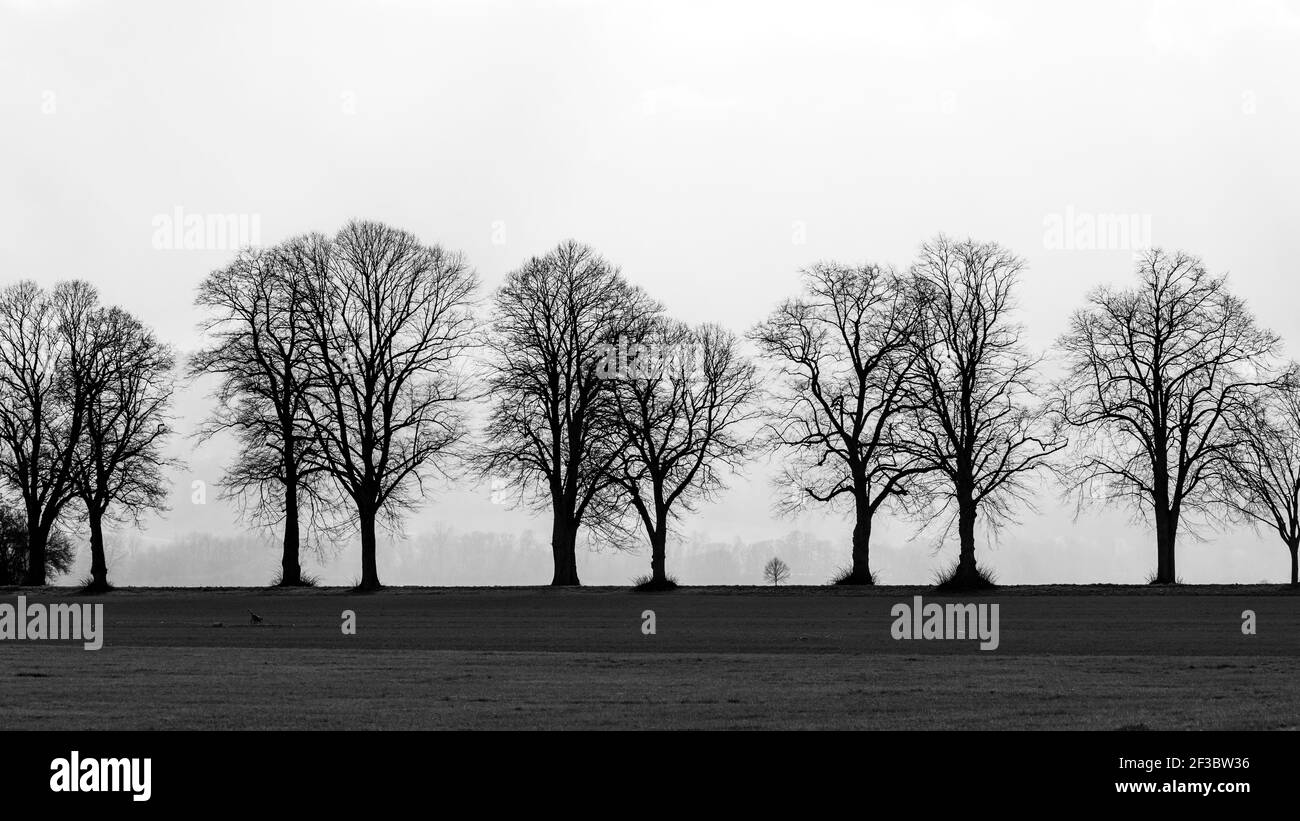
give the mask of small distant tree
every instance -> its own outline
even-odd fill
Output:
[[[784,561],[777,557],[773,557],[764,567],[764,579],[776,586],[788,580],[790,573],[790,568]]]

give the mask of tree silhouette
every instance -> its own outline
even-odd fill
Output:
[[[1024,262],[995,243],[957,242],[942,235],[922,245],[919,258],[911,268],[911,282],[922,313],[914,341],[916,354],[912,421],[907,435],[898,437],[900,448],[934,472],[925,475],[929,495],[939,503],[941,512],[954,507],[960,546],[959,561],[945,584],[956,589],[989,585],[975,558],[975,526],[981,511],[993,527],[1006,517],[1016,501],[1024,501],[1024,480],[1066,443],[1047,438],[1041,430],[1042,410],[1030,404],[1035,395],[1034,372],[1038,361],[1026,353],[1020,341],[1021,327],[1013,321],[1013,290]]]
[[[161,471],[169,462],[160,449],[169,431],[167,412],[173,389],[172,372],[175,364],[173,352],[132,316],[118,307],[94,309],[85,325],[87,354],[72,375],[78,383],[77,391],[86,397],[83,435],[75,450],[73,484],[88,518],[92,558],[90,590],[108,590],[107,567],[103,536],[104,519],[130,516],[138,522],[141,512],[163,508],[168,490]]]
[[[306,288],[306,320],[310,345],[306,422],[312,442],[311,457],[352,502],[361,540],[361,589],[377,589],[376,527],[380,518],[396,524],[402,511],[423,493],[423,482],[428,471],[444,471],[466,433],[462,410],[469,388],[463,365],[464,355],[477,344],[477,330],[471,304],[478,278],[460,254],[422,243],[414,235],[379,223],[352,221],[333,238],[326,264],[312,264]]]
[[[780,558],[774,557],[764,567],[764,580],[771,582],[775,587],[788,579],[790,574],[789,566]]]
[[[493,356],[488,381],[491,404],[478,463],[481,475],[495,481],[537,510],[548,510],[552,518],[551,543],[554,567],[552,585],[579,585],[576,561],[576,539],[581,526],[617,541],[623,537],[619,501],[610,468],[620,452],[620,433],[610,408],[614,383],[596,372],[607,346],[623,344],[662,308],[623,277],[617,268],[588,247],[570,239],[543,256],[532,258],[510,273],[496,294],[489,346]]]
[[[314,443],[307,415],[313,349],[306,314],[307,287],[313,274],[329,269],[330,244],[327,238],[312,233],[270,249],[244,248],[228,266],[210,273],[200,285],[195,304],[208,311],[202,327],[211,340],[189,360],[190,376],[213,375],[219,379],[216,407],[198,434],[203,441],[225,431],[235,437],[239,449],[222,477],[223,494],[241,504],[254,521],[283,525],[280,585],[291,586],[302,584],[301,557],[303,520],[311,531],[326,529],[324,513],[331,507],[321,461],[314,458]]]
[[[777,486],[796,489],[796,495],[782,494],[777,508],[782,513],[802,509],[808,500],[833,504],[848,500],[854,517],[851,570],[840,583],[871,584],[870,543],[874,515],[885,501],[905,489],[907,479],[931,468],[925,461],[895,446],[899,417],[912,408],[909,381],[917,352],[913,344],[919,318],[917,301],[895,271],[872,264],[854,267],[822,262],[803,271],[804,295],[783,303],[749,334],[776,369],[775,403],[769,412],[770,443],[790,455]]]
[[[1226,481],[1221,486],[1221,498],[1239,519],[1274,530],[1285,544],[1290,557],[1290,584],[1300,586],[1300,439],[1300,373],[1294,363],[1284,378],[1275,386],[1257,392],[1250,401],[1240,404],[1227,420],[1235,446],[1226,459]]]
[[[672,320],[656,319],[650,332],[643,336],[629,373],[615,375],[614,410],[623,445],[610,467],[613,476],[641,523],[651,544],[651,577],[646,586],[654,589],[672,586],[666,574],[666,545],[670,520],[723,487],[722,470],[737,467],[749,450],[753,435],[745,428],[756,416],[754,403],[759,387],[754,366],[739,353],[737,337],[714,324],[693,328]]]
[[[23,584],[45,585],[47,577],[47,543],[61,513],[76,495],[75,469],[77,448],[83,436],[86,407],[85,386],[72,376],[83,371],[92,346],[87,340],[88,322],[98,306],[96,290],[84,281],[63,282],[47,293],[31,281],[22,281],[0,291],[0,475],[21,494],[28,548]]]
[[[1081,497],[1123,501],[1154,518],[1157,547],[1156,583],[1176,583],[1176,540],[1180,526],[1191,513],[1212,516],[1219,483],[1238,444],[1228,421],[1250,402],[1253,388],[1270,382],[1269,364],[1279,345],[1278,336],[1258,327],[1243,301],[1228,291],[1225,277],[1209,275],[1200,260],[1185,253],[1153,249],[1137,263],[1137,284],[1129,289],[1099,288],[1088,295],[1087,305],[1073,314],[1068,330],[1058,341],[1069,371],[1060,384],[1056,410],[1061,424],[1079,432],[1079,456],[1070,472],[1071,484]]]

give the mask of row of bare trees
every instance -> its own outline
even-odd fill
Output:
[[[247,248],[201,283],[197,298],[207,342],[186,364],[187,375],[216,377],[215,408],[197,436],[232,436],[238,447],[221,485],[250,519],[282,529],[281,584],[303,584],[303,549],[353,533],[361,541],[361,588],[378,588],[377,534],[424,498],[427,481],[469,474],[551,519],[555,585],[578,585],[577,546],[582,536],[615,546],[648,543],[652,561],[646,587],[671,587],[665,554],[675,522],[723,488],[728,475],[763,452],[782,459],[777,506],[783,513],[819,505],[851,515],[851,562],[839,582],[871,584],[870,546],[875,517],[885,510],[956,533],[959,557],[944,582],[963,589],[989,583],[976,560],[977,530],[998,528],[1028,501],[1035,482],[1054,474],[1079,501],[1125,502],[1156,525],[1157,583],[1174,583],[1179,530],[1216,519],[1258,523],[1276,530],[1291,552],[1293,583],[1300,535],[1300,378],[1279,360],[1280,340],[1257,326],[1246,305],[1194,257],[1155,250],[1141,258],[1132,287],[1093,290],[1053,349],[1062,373],[1046,381],[1043,358],[1024,346],[1014,295],[1024,261],[995,243],[934,237],[907,268],[822,262],[803,271],[803,289],[747,332],[757,358],[745,355],[745,340],[714,324],[683,324],[592,249],[570,240],[510,271],[480,319],[477,276],[461,255],[377,222],[351,222],[335,235],[307,234],[268,248]],[[102,522],[162,506],[173,354],[125,311],[103,306],[86,282],[64,283],[48,293],[25,281],[0,292],[0,471],[21,500],[28,544],[22,580],[43,584],[49,541],[66,509],[89,523],[94,584],[106,587]]]
[[[869,556],[873,520],[890,501],[908,513],[955,524],[960,558],[945,582],[956,587],[979,586],[987,581],[976,563],[976,522],[981,514],[996,527],[1023,496],[1027,478],[1066,445],[1045,422],[1046,408],[1034,399],[1037,359],[1025,352],[1014,316],[1013,290],[1023,262],[994,243],[955,242],[942,236],[924,244],[917,260],[905,273],[881,265],[846,266],[824,262],[804,271],[804,294],[783,303],[750,334],[780,376],[767,426],[773,446],[790,454],[780,484],[794,491],[782,497],[782,508],[793,511],[817,503],[847,508],[853,516],[852,565],[837,581],[847,584],[872,584]]]
[[[842,583],[870,583],[869,548],[873,517],[890,500],[903,512],[956,527],[960,561],[944,581],[957,588],[988,584],[974,557],[977,517],[997,528],[1026,497],[1030,477],[1041,469],[1059,476],[1081,502],[1121,502],[1156,525],[1157,583],[1177,582],[1176,547],[1180,524],[1232,520],[1254,522],[1276,530],[1291,554],[1293,584],[1300,533],[1300,391],[1295,368],[1280,365],[1278,336],[1258,326],[1245,304],[1191,255],[1152,250],[1139,261],[1133,287],[1094,289],[1055,346],[1065,373],[1051,384],[1039,378],[1041,360],[1022,347],[1013,291],[1024,262],[997,245],[939,237],[923,245],[917,260],[904,274],[879,266],[816,265],[804,272],[804,294],[783,304],[751,334],[782,377],[769,426],[773,443],[791,454],[781,481],[798,492],[783,499],[786,509],[847,500],[854,517],[853,562]]]
[[[245,249],[228,267],[212,272],[201,284],[196,302],[208,311],[205,326],[211,341],[189,363],[190,373],[219,376],[218,405],[201,434],[206,437],[223,430],[236,436],[240,449],[223,479],[224,494],[250,502],[249,513],[259,521],[283,523],[282,585],[301,584],[301,525],[324,532],[353,528],[361,542],[361,589],[378,588],[377,529],[382,522],[396,523],[405,509],[422,497],[423,481],[464,456],[457,448],[466,435],[465,406],[470,388],[465,354],[480,343],[472,309],[477,277],[460,254],[423,243],[410,233],[372,222],[352,222],[331,238],[313,233],[270,248]]]
[[[258,513],[285,520],[284,579],[297,578],[299,539],[293,511],[338,509],[321,501],[340,489],[354,504],[363,544],[363,586],[375,586],[373,518],[413,502],[425,467],[447,472],[452,460],[551,519],[555,586],[579,584],[576,547],[581,533],[607,544],[629,545],[639,528],[651,549],[650,587],[670,586],[665,554],[672,524],[723,486],[726,475],[760,452],[777,452],[784,461],[777,506],[785,512],[824,504],[852,513],[852,563],[839,581],[869,585],[872,523],[883,508],[946,525],[958,537],[958,561],[945,581],[957,588],[988,583],[976,560],[976,524],[996,529],[1027,501],[1036,474],[1057,474],[1081,501],[1123,500],[1156,522],[1158,583],[1177,581],[1174,548],[1180,522],[1192,514],[1267,521],[1294,550],[1300,531],[1300,417],[1286,415],[1295,382],[1277,365],[1278,343],[1198,260],[1153,250],[1139,264],[1134,288],[1095,290],[1056,345],[1065,373],[1053,382],[1042,381],[1042,358],[1024,347],[1014,294],[1024,261],[995,243],[935,237],[907,269],[820,263],[804,271],[804,289],[748,332],[762,361],[750,361],[736,336],[717,326],[685,326],[589,247],[569,241],[511,271],[492,297],[489,322],[478,328],[469,309],[474,279],[457,257],[429,247],[414,267],[401,261],[418,243],[408,235],[374,224],[352,224],[332,240],[314,236],[246,254],[205,283],[199,302],[218,311],[214,347],[194,361],[193,370],[227,375],[215,426],[239,430],[246,451],[228,486],[237,496],[253,491]],[[319,295],[327,287],[340,294],[376,292],[401,297],[390,305],[366,296],[348,320]],[[481,410],[482,435],[472,442],[459,405],[472,398]],[[393,339],[399,326],[410,341],[363,352],[359,339]],[[452,364],[481,345],[476,378]],[[403,304],[416,308],[386,319]]]
[[[303,583],[300,553],[313,533],[333,540],[349,529],[360,534],[362,562],[361,588],[379,587],[375,535],[379,524],[394,525],[423,494],[426,478],[467,470],[500,483],[499,490],[551,515],[556,585],[577,584],[576,545],[581,528],[622,545],[640,524],[652,548],[652,583],[668,585],[664,556],[671,517],[721,486],[723,471],[746,456],[758,388],[754,366],[741,356],[735,336],[715,326],[688,327],[665,316],[663,309],[590,249],[570,241],[512,271],[496,293],[489,327],[475,322],[476,277],[460,256],[381,224],[353,222],[332,238],[311,234],[266,249],[248,249],[201,284],[198,298],[210,343],[189,361],[190,374],[218,376],[217,406],[200,435],[234,434],[240,450],[223,478],[223,491],[259,522],[283,525],[281,585]],[[610,365],[616,351],[630,344],[672,353],[649,365],[650,356],[634,357],[640,376],[630,380]],[[469,413],[479,407],[484,436],[469,442]]]
[[[815,502],[848,507],[853,516],[852,565],[839,581],[851,584],[872,584],[869,554],[873,521],[883,505],[892,500],[910,502],[913,513],[934,505],[957,512],[962,577],[976,578],[974,527],[980,504],[1000,510],[1000,499],[1014,489],[1014,473],[1028,471],[1052,448],[1034,447],[1023,459],[1015,452],[1025,446],[1025,436],[1013,427],[1032,416],[1018,405],[1031,364],[1018,348],[1017,329],[1010,322],[1010,290],[1021,263],[994,246],[953,243],[943,237],[923,247],[921,259],[906,274],[878,265],[817,264],[804,272],[804,294],[781,305],[750,334],[781,376],[768,427],[774,445],[790,454],[781,482],[795,492],[782,497],[785,509],[799,509]]]
[[[760,390],[756,367],[742,354],[738,337],[716,325],[689,326],[666,316],[663,307],[625,279],[617,268],[585,246],[569,240],[511,272],[495,296],[486,393],[491,406],[477,465],[481,477],[496,477],[523,502],[552,516],[553,585],[578,585],[576,546],[580,527],[615,545],[627,544],[630,528],[641,527],[651,547],[651,573],[644,585],[653,588],[671,587],[665,556],[670,526],[678,516],[722,487],[727,471],[740,465],[754,449]]]
[[[0,561],[0,583],[45,584],[49,566],[65,571],[70,564],[67,536],[58,529],[68,513],[86,521],[92,555],[90,589],[107,589],[107,568],[103,530],[106,521],[136,517],[147,510],[163,508],[166,496],[164,441],[170,432],[168,409],[173,389],[174,353],[135,318],[121,308],[102,305],[93,285],[77,280],[65,282],[48,291],[27,280],[0,290],[0,487],[17,496],[17,514],[4,516],[9,534],[21,531],[26,555],[13,555],[14,535],[5,538],[11,552]]]

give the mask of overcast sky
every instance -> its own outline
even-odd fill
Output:
[[[1088,289],[1132,276],[1132,246],[1144,241],[1197,254],[1251,303],[1261,322],[1299,345],[1300,197],[1300,4],[1283,2],[687,3],[106,2],[0,0],[0,280],[86,278],[185,352],[197,344],[194,286],[232,256],[230,248],[167,249],[158,236],[176,215],[239,215],[264,244],[310,230],[333,232],[351,217],[378,219],[465,253],[490,290],[512,266],[570,236],[593,245],[685,320],[716,321],[741,332],[796,289],[798,268],[820,259],[908,264],[921,241],[939,232],[1001,242],[1028,261],[1019,296],[1030,346],[1046,350]],[[1005,582],[1061,581],[1046,556],[1070,554],[1071,580],[1140,581],[1155,564],[1150,532],[1119,514],[1074,512],[1050,489],[985,558]],[[779,522],[765,515],[770,499],[762,463],[685,526],[719,540],[757,541],[797,527],[849,545],[846,522],[821,516]],[[1233,530],[1180,550],[1180,571],[1187,581],[1282,579],[1288,567],[1281,543]],[[229,509],[189,504],[191,480],[215,480],[226,453],[184,445],[191,467],[179,475],[170,515],[149,523],[144,539],[162,542],[189,531],[237,532]],[[408,527],[416,534],[443,522],[461,530],[547,530],[548,524],[490,505],[487,490],[440,491]],[[1059,242],[1054,227],[1075,235],[1100,219],[1138,227],[1126,242]],[[187,431],[205,410],[204,386],[191,386],[177,401]],[[933,540],[906,544],[911,525],[891,522],[877,537],[891,546],[925,553]],[[956,556],[951,544],[932,563]]]

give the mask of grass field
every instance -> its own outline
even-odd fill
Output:
[[[1300,729],[1300,596],[1282,587],[1139,587],[1020,587],[954,600],[921,588],[687,588],[655,595],[610,588],[391,589],[363,596],[345,590],[127,589],[92,599],[54,588],[0,591],[0,600],[105,602],[105,645],[95,653],[69,643],[0,641],[0,729],[51,729],[834,728],[857,729]],[[891,607],[916,595],[930,600],[999,603],[1001,643],[996,651],[980,651],[975,641],[896,641],[890,637]],[[1242,612],[1256,611],[1258,635],[1242,635]],[[343,610],[356,612],[357,635],[341,632]],[[655,612],[656,635],[641,633],[644,610]],[[249,609],[265,621],[251,626]]]

